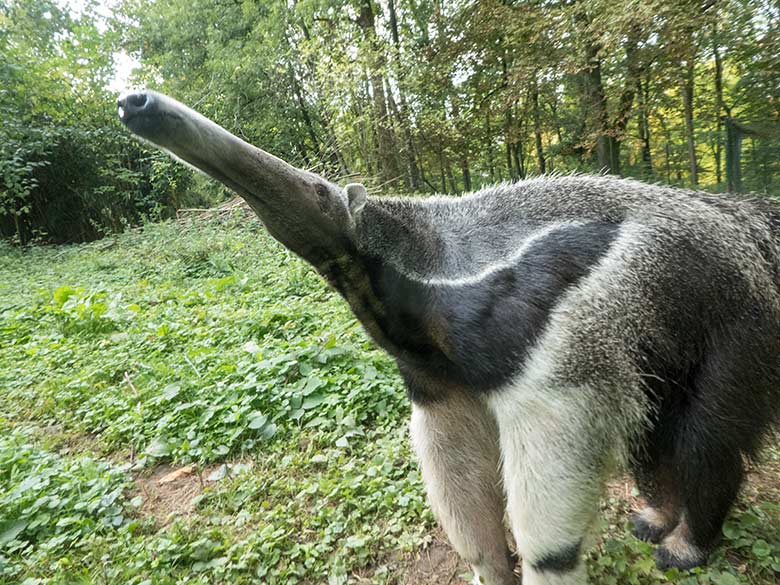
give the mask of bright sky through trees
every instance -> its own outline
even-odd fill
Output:
[[[82,15],[86,5],[91,4],[94,8],[94,12],[98,17],[95,22],[99,30],[106,30],[106,20],[112,17],[117,6],[121,3],[117,0],[95,0],[91,2],[84,0],[56,0],[57,4],[78,16]],[[120,92],[128,89],[130,77],[134,68],[139,66],[140,62],[125,51],[121,50],[113,52],[114,70],[114,76],[106,88],[113,92]]]

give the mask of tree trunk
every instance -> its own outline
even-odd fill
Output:
[[[472,190],[472,185],[469,161],[466,155],[461,158],[461,170],[463,179],[464,187],[464,191],[469,192]]]
[[[671,182],[671,174],[670,151],[670,145],[668,141],[665,144],[665,162],[666,182],[669,183]]]
[[[487,156],[490,181],[495,183],[495,168],[493,156],[493,151],[492,136],[490,116],[490,109],[488,105],[486,109],[485,122],[485,145]]]
[[[422,185],[420,173],[415,154],[414,144],[408,112],[408,107],[404,89],[405,77],[401,57],[401,51],[397,17],[394,0],[388,0],[388,6],[394,49],[394,56],[393,60],[395,72],[398,83],[398,90],[400,106],[398,116],[403,133],[405,147],[404,154],[407,170],[409,187],[413,192],[421,189]]]
[[[649,117],[647,112],[648,90],[649,81],[643,83],[641,76],[637,78],[637,96],[639,108],[638,117],[638,126],[639,138],[641,142],[641,160],[642,176],[646,178],[653,176],[650,135]]]
[[[557,101],[558,99],[554,92],[549,103],[552,116],[552,119],[556,134],[559,149],[563,148],[564,142],[560,118],[558,112],[559,107]],[[554,159],[551,155],[548,159],[550,170],[553,170],[553,165]]]
[[[377,135],[378,156],[381,168],[380,179],[383,185],[395,183],[400,175],[397,161],[394,135],[388,114],[387,102],[382,71],[384,63],[384,56],[375,27],[375,17],[372,0],[362,0],[357,21],[368,44],[368,53],[366,61],[368,65]]]
[[[438,154],[440,173],[441,193],[447,193],[446,175],[446,171],[445,170],[446,164],[444,159],[443,144],[441,137],[439,135],[437,154]]]
[[[726,136],[726,169],[727,187],[729,192],[741,192],[741,155],[743,134],[735,125],[733,119],[728,115],[725,120]]]
[[[585,66],[582,72],[582,80],[583,94],[582,111],[584,119],[589,121],[587,128],[591,137],[595,139],[596,159],[599,170],[605,170],[610,173],[619,174],[619,169],[613,168],[612,144],[608,132],[608,119],[605,95],[601,75],[601,62],[598,55],[599,47],[591,41],[587,41],[585,49]]]
[[[540,174],[544,174],[546,171],[546,164],[542,141],[542,136],[540,118],[539,103],[538,84],[535,77],[533,84],[531,93],[533,109],[533,117],[535,141],[537,158],[537,164]]]
[[[594,136],[596,144],[596,158],[599,169],[614,174],[619,174],[619,169],[613,167],[612,145],[608,131],[608,122],[606,106],[606,99],[601,78],[601,67],[600,60],[595,56],[597,51],[593,48],[594,61],[591,61],[584,73],[584,79],[586,102],[584,112],[592,112],[590,129]]]
[[[598,42],[588,38],[585,39],[585,66],[582,73],[583,85],[583,116],[586,120],[590,118],[590,135],[595,137],[597,161],[600,168],[612,174],[620,175],[620,153],[621,145],[630,114],[636,90],[636,82],[641,72],[638,49],[638,45],[642,32],[638,26],[634,26],[628,32],[624,45],[627,72],[625,84],[619,98],[616,117],[613,121],[609,120],[607,101],[602,79],[601,60],[599,53],[601,48]],[[574,17],[581,23],[585,35],[591,34],[588,31],[589,19],[586,13],[581,12]]]
[[[447,178],[449,182],[450,188],[450,193],[456,193],[459,191],[449,160],[445,154],[445,160],[446,166],[445,164]]]
[[[722,115],[724,103],[723,100],[723,66],[719,50],[717,34],[717,27],[715,24],[713,34],[713,49],[715,64],[715,100],[716,134],[715,160],[716,172],[716,181],[719,186],[722,181],[722,158],[723,142],[722,138],[723,128]]]
[[[325,135],[324,153],[322,150],[321,155],[327,157],[333,167],[335,167],[343,175],[349,174],[349,170],[343,155],[339,147],[337,139],[329,119],[329,115],[327,109],[320,106],[317,110],[321,112],[320,119]],[[317,69],[313,59],[310,54],[306,61],[309,76],[312,80],[316,93],[321,95],[322,91],[317,76]],[[311,41],[310,32],[305,22],[302,18],[299,23],[302,32],[306,41]],[[288,37],[287,42],[291,49],[296,50]],[[303,93],[302,88],[298,88],[301,94],[300,102],[303,98]]]
[[[290,66],[289,72],[292,82],[293,90],[297,102],[299,106],[304,123],[312,143],[314,150],[319,153],[322,153],[320,142],[315,131],[308,108],[303,97],[302,89],[291,67]]]
[[[510,182],[514,182],[518,178],[515,173],[512,158],[512,146],[510,142],[508,134],[506,134],[505,141],[505,146],[506,164]]]
[[[689,58],[686,64],[686,74],[682,86],[682,92],[685,122],[686,126],[686,135],[688,150],[689,166],[691,182],[694,186],[698,185],[697,162],[695,147],[694,133],[693,114],[694,82],[694,58]]]
[[[514,164],[513,159],[514,142],[512,136],[512,128],[513,122],[512,107],[505,107],[504,118],[504,127],[505,147],[506,161],[509,178],[511,182],[517,181],[519,177]],[[505,55],[501,55],[500,60],[502,71],[502,88],[508,88],[508,68]],[[514,158],[516,161],[516,156]]]
[[[527,176],[526,167],[525,151],[522,139],[515,142],[513,150],[513,160],[515,165],[518,178],[523,179]]]
[[[365,71],[362,71],[359,88],[361,86],[363,92],[352,91],[352,102],[356,111],[356,119],[358,123],[357,127],[360,144],[361,157],[365,164],[365,171],[368,176],[374,176],[377,171],[376,167],[377,141],[375,126],[372,122],[373,117],[372,112],[366,110],[371,110],[369,81]]]

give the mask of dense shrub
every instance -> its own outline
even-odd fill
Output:
[[[160,153],[149,151],[134,140],[105,112],[84,112],[84,118],[61,125],[44,117],[33,117],[30,124],[12,119],[0,129],[0,235],[25,243],[34,238],[57,242],[94,240],[108,232],[121,231],[125,225],[138,223],[146,218],[158,219],[172,216],[179,207],[208,205],[203,196],[193,189],[193,172]],[[111,96],[91,96],[103,102],[89,105],[113,112]]]
[[[156,151],[150,151],[130,137],[116,118],[113,93],[105,88],[113,74],[112,52],[115,48],[115,35],[98,25],[102,22],[86,9],[79,18],[48,1],[15,0],[0,4],[0,236],[24,243],[34,239],[59,242],[91,240],[147,218],[166,218],[183,206],[201,206],[207,203],[194,187],[193,173]]]

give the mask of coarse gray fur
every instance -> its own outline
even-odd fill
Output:
[[[755,208],[757,202],[730,200],[712,195],[604,175],[597,176],[570,174],[541,176],[516,183],[502,184],[460,197],[440,196],[421,198],[370,198],[363,209],[362,220],[358,225],[358,246],[386,258],[405,272],[424,280],[435,278],[456,278],[469,275],[504,261],[534,231],[545,224],[571,221],[602,220],[618,224],[627,221],[651,224],[662,230],[665,223],[672,227],[690,221],[690,229],[696,229],[696,223],[705,231],[710,227],[704,222],[714,222],[731,232],[740,232],[740,239],[756,237],[777,250],[772,231],[776,217],[765,207]],[[717,234],[710,233],[706,239],[718,238]]]
[[[547,176],[490,188],[462,197],[372,198],[357,184],[341,188],[313,174],[301,171],[242,141],[170,98],[149,91],[119,98],[122,121],[134,132],[231,186],[248,201],[274,236],[313,265],[342,294],[372,337],[396,358],[413,403],[412,435],[433,509],[457,550],[473,566],[477,583],[507,585],[515,580],[501,516],[506,511],[516,541],[526,585],[576,585],[586,582],[583,554],[606,476],[616,464],[630,465],[649,504],[635,516],[636,535],[659,544],[656,555],[659,566],[685,568],[705,563],[743,479],[743,459],[754,455],[778,419],[780,408],[780,258],[777,208],[755,201],[739,201],[607,176]]]

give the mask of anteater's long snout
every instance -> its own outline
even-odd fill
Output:
[[[349,197],[360,205],[365,201],[365,189],[356,185],[346,191],[316,174],[299,169],[235,136],[212,121],[169,96],[148,90],[126,92],[116,100],[119,117],[126,127],[138,136],[158,146],[221,182],[241,195],[259,215],[271,234],[284,245],[317,266],[343,256],[348,252],[347,243],[355,223],[350,214]]]
[[[180,137],[189,139],[193,137],[183,127],[183,119],[199,117],[198,115],[176,101],[161,94],[147,90],[129,92],[122,95],[117,99],[117,109],[118,115],[123,124],[136,134],[160,146],[173,150],[173,143]]]
[[[150,93],[144,91],[140,92],[133,92],[122,95],[117,100],[117,104],[118,114],[123,123],[127,123],[133,117],[139,114],[142,114],[150,109],[154,100]]]

